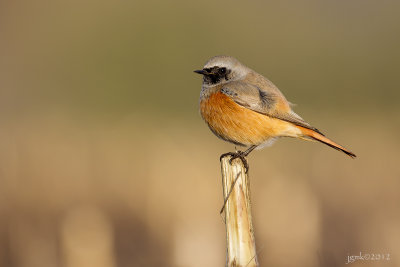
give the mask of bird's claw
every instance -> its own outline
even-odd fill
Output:
[[[245,153],[241,151],[236,151],[238,152],[231,152],[225,153],[220,156],[220,161],[226,156],[231,156],[231,159],[229,161],[230,164],[232,164],[232,161],[237,158],[239,158],[242,162],[245,168],[245,172],[247,173],[249,168],[248,161],[247,163],[246,155]]]

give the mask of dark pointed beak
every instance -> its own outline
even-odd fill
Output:
[[[209,73],[207,71],[203,69],[204,70],[195,70],[193,71],[198,74],[205,75]]]

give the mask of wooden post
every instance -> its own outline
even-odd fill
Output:
[[[246,173],[244,165],[240,159],[234,159],[230,165],[231,156],[228,155],[221,158],[221,166],[223,190],[224,200],[226,200],[226,205],[224,206],[226,230],[227,248],[227,259],[226,266],[231,267],[251,267],[258,266],[252,222],[250,195],[250,186],[248,174]]]

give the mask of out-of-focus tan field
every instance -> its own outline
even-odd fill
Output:
[[[400,3],[396,1],[279,1],[267,3],[260,1],[105,1],[0,1],[0,267],[32,267],[223,266],[225,262],[225,230],[219,211],[223,203],[219,156],[236,148],[216,138],[202,121],[198,112],[198,99],[202,79],[191,71],[201,67],[209,57],[220,54],[232,55],[272,80],[290,101],[299,104],[293,109],[328,136],[358,154],[354,160],[322,144],[282,138],[273,146],[249,155],[254,225],[260,266],[386,266],[400,266],[400,108],[399,104],[400,38]],[[347,264],[350,256],[365,254],[384,254],[385,259],[366,259]]]

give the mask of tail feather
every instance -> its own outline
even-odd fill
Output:
[[[342,146],[334,142],[321,134],[309,129],[299,126],[297,126],[305,136],[318,141],[327,145],[333,148],[343,152],[352,158],[354,158],[357,156],[356,155]]]

